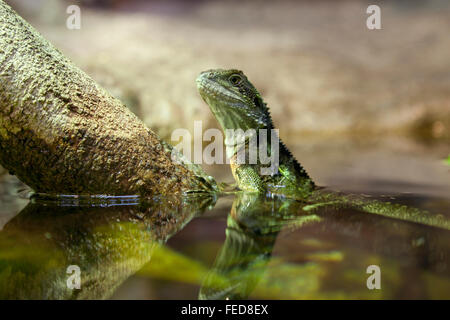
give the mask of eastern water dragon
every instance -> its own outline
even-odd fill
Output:
[[[241,71],[233,69],[229,70],[217,69],[202,72],[196,80],[198,89],[201,96],[210,108],[225,134],[225,142],[227,155],[230,159],[231,169],[239,189],[245,192],[262,193],[297,199],[304,202],[303,211],[314,210],[318,208],[329,207],[341,208],[348,207],[365,212],[446,229],[450,229],[450,221],[446,216],[395,203],[381,201],[362,195],[346,194],[332,191],[317,186],[283,143],[278,138],[272,139],[277,133],[273,132],[274,126],[269,110],[258,91]],[[262,168],[267,167],[258,157],[256,162],[251,163],[239,161],[238,153],[249,156],[251,149],[249,141],[257,141],[256,147],[267,149],[267,155],[274,151],[273,140],[278,143],[278,162],[275,170],[270,174],[262,173]],[[267,133],[267,140],[263,143],[251,134],[252,129],[257,132],[264,128]],[[235,133],[238,129],[249,133],[240,140],[236,139]]]

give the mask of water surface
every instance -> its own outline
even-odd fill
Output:
[[[77,198],[64,198],[57,201],[24,199],[18,192],[22,187],[11,177],[3,175],[0,186],[2,205],[0,209],[0,298],[15,299],[288,299],[423,299],[450,298],[450,231],[443,229],[369,214],[347,209],[324,208],[311,212],[302,210],[304,204],[298,201],[240,193],[221,197],[160,197],[143,201],[135,198],[121,199],[100,199],[87,203]],[[349,174],[345,184],[331,174],[320,178],[334,180],[339,189],[355,189],[353,182],[359,174],[361,180],[356,189],[373,197],[420,208],[449,217],[450,200],[445,195],[445,185],[436,178],[434,190],[427,182],[402,181],[391,179],[389,191],[383,192],[382,179],[372,180],[362,175],[360,168],[357,176]],[[381,273],[381,289],[368,290],[367,280],[370,275],[366,271],[369,265],[379,266]],[[67,285],[69,265],[80,266],[81,289],[70,289]],[[429,155],[419,164],[426,167],[429,162]],[[337,166],[349,169],[338,161]],[[416,193],[401,192],[413,189]],[[329,164],[327,170],[334,172]]]

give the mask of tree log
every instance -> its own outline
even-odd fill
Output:
[[[192,192],[210,192],[216,189],[215,181],[204,173],[199,166],[172,161],[173,147],[165,143],[118,100],[111,96],[46,40],[30,25],[1,0],[0,1],[0,164],[37,192],[80,194],[111,194],[115,195],[136,194],[146,196]],[[181,155],[176,152],[176,159],[181,160]]]

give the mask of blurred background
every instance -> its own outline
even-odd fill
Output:
[[[440,202],[439,209],[447,208],[450,197],[450,168],[448,159],[450,152],[450,2],[446,0],[414,1],[365,1],[361,0],[335,1],[260,1],[256,0],[218,1],[189,0],[184,1],[95,0],[87,1],[43,0],[6,0],[9,4],[77,65],[111,93],[122,101],[150,127],[169,143],[173,129],[186,128],[193,132],[194,120],[202,120],[204,129],[218,126],[209,109],[197,93],[195,78],[203,70],[214,68],[237,68],[243,70],[260,91],[271,110],[276,127],[280,128],[281,137],[317,183],[344,191],[396,194],[414,193],[417,201]],[[222,242],[229,201],[215,208],[218,219],[196,219],[168,243],[171,247],[210,264]],[[113,298],[176,298],[197,297],[198,287],[154,279],[150,285],[138,276],[130,277],[119,289]],[[16,179],[0,169],[0,197],[3,204],[0,212],[0,229],[27,201],[16,197],[21,185]],[[67,7],[73,4],[81,5],[81,30],[70,30],[66,27]],[[366,26],[367,8],[372,3],[381,7],[381,30],[369,30]],[[227,165],[203,166],[220,181],[232,182],[232,177]],[[205,232],[211,241],[204,242]]]

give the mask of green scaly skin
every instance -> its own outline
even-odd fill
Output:
[[[324,207],[351,207],[366,212],[446,229],[450,229],[450,220],[443,215],[430,213],[416,208],[407,207],[403,205],[369,199],[365,196],[349,195],[324,190],[316,186],[303,168],[292,155],[283,143],[279,139],[279,160],[277,169],[272,175],[261,174],[261,168],[269,166],[266,164],[262,164],[258,156],[257,162],[253,164],[248,164],[249,146],[252,135],[247,136],[244,143],[233,143],[233,139],[228,130],[234,130],[267,129],[269,134],[266,142],[267,154],[270,154],[271,148],[270,130],[274,128],[270,113],[260,94],[241,71],[233,69],[229,70],[218,69],[201,72],[196,81],[200,95],[209,106],[225,134],[225,140],[227,155],[230,159],[231,170],[238,186],[242,191],[275,194],[304,201],[308,203],[302,209],[308,211]],[[237,161],[238,153],[245,153],[247,162],[242,164]]]

